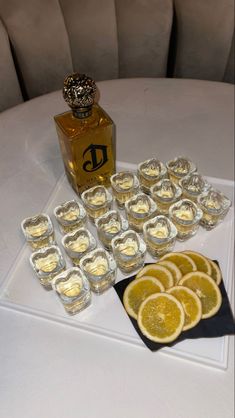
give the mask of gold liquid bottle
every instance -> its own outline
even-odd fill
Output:
[[[67,177],[71,185],[76,192],[80,193],[94,185],[101,184],[108,187],[110,183],[110,177],[115,171],[114,123],[111,119],[99,105],[94,103],[96,88],[95,82],[89,77],[83,74],[75,73],[67,77],[64,82],[63,97],[72,110],[56,116],[54,118],[59,139],[60,146]]]

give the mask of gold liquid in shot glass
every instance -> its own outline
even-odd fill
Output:
[[[202,211],[203,215],[200,223],[205,229],[209,230],[213,228],[224,219],[231,205],[231,201],[222,193],[217,190],[211,189],[206,192],[201,194],[198,198],[198,205]]]
[[[80,266],[82,270],[88,279],[90,284],[91,290],[97,294],[101,294],[111,287],[115,283],[116,273],[116,263],[112,255],[105,250],[101,248],[97,248],[86,255],[82,258],[80,262]]]
[[[96,224],[98,236],[101,242],[104,246],[106,249],[110,250],[111,248],[111,243],[112,239],[120,233],[126,230],[127,230],[129,225],[127,220],[119,214],[119,212],[115,210],[111,210],[96,220],[95,224]]]
[[[91,221],[95,222],[95,218],[96,219],[111,209],[112,201],[112,196],[109,192],[104,186],[99,185],[91,188],[83,192],[81,196],[83,203]]]
[[[191,174],[196,171],[196,166],[192,161],[185,157],[178,157],[174,159],[167,162],[166,165],[169,177],[174,183],[178,184],[181,179],[186,176]]]
[[[160,161],[154,158],[152,158],[140,163],[138,166],[138,171],[137,169],[138,176],[140,183],[140,185],[143,191],[148,194],[150,193],[150,188],[156,183],[166,176],[167,172],[167,170],[164,164]]]
[[[83,273],[80,268],[74,267],[68,269],[54,278],[52,282],[52,286],[59,298],[63,305],[66,312],[71,315],[75,315],[90,305],[91,301],[91,294],[89,282]]]
[[[145,223],[144,222],[143,231],[144,240],[147,245],[147,248],[149,252],[154,258],[159,257],[168,252],[172,251],[174,246],[177,234],[177,230],[175,226],[166,216],[162,215],[158,215]]]
[[[124,232],[113,239],[111,243],[114,257],[119,268],[122,272],[127,273],[133,272],[143,266],[146,253],[146,245],[142,238],[133,230],[129,230]]]
[[[199,196],[207,191],[211,188],[211,185],[198,173],[193,173],[187,176],[186,176],[180,180],[179,184],[182,189],[182,197],[185,198],[189,199],[197,203],[197,200]]]
[[[52,245],[38,250],[32,253],[30,257],[30,263],[32,267],[42,286],[48,290],[51,290],[52,286],[52,281],[55,276],[62,272],[65,268],[65,262],[58,246]]]
[[[58,206],[54,209],[54,214],[56,218],[60,228],[61,232],[66,234],[67,233],[71,232],[85,225],[86,219],[86,212],[83,206],[75,200],[71,200],[66,202],[65,202]]]
[[[27,242],[33,250],[36,250],[50,245],[55,243],[54,234],[54,229],[50,217],[46,214],[42,213],[25,219],[21,222],[21,228]]]
[[[74,266],[80,266],[80,259],[86,254],[96,248],[96,240],[87,228],[81,228],[73,232],[66,234],[62,239],[62,244],[67,254],[70,258]]]
[[[126,171],[127,172],[120,172],[113,175],[111,177],[110,182],[111,180],[112,191],[117,203],[118,207],[122,209],[124,206],[125,202],[138,193],[139,189],[139,181],[137,177],[134,173]]]
[[[156,203],[147,195],[143,193],[140,193],[133,197],[125,203],[125,208],[128,221],[131,228],[138,232],[142,232],[144,222],[145,222],[156,215],[157,207]]]
[[[150,191],[151,197],[156,203],[158,212],[163,215],[168,215],[169,209],[171,205],[181,198],[182,192],[181,188],[173,183],[171,180],[167,179],[162,179],[162,180],[151,187]]]
[[[169,217],[176,227],[178,232],[177,237],[178,240],[183,241],[195,235],[199,227],[199,223],[202,217],[202,212],[200,208],[192,201],[187,199],[182,199],[171,206],[169,210]]]

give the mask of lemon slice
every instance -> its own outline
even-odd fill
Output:
[[[156,277],[163,285],[165,289],[167,289],[173,286],[174,282],[173,276],[171,272],[165,267],[157,264],[149,264],[144,267],[140,270],[136,276],[136,280],[137,279],[144,276],[149,276]]]
[[[137,319],[138,310],[142,302],[151,294],[160,292],[164,292],[164,287],[160,281],[154,277],[148,276],[141,278],[137,280],[133,280],[126,288],[124,292],[123,299],[124,306],[129,315],[134,318]]]
[[[188,273],[194,271],[198,270],[197,269],[195,262],[192,259],[192,258],[187,255],[183,253],[177,252],[172,252],[164,255],[160,260],[160,261],[165,260],[171,261],[171,262],[175,263],[180,270],[183,276]]]
[[[169,289],[166,292],[172,295],[182,304],[184,310],[185,316],[185,321],[183,329],[183,331],[185,331],[192,328],[197,325],[200,320],[202,316],[202,306],[201,302],[199,298],[194,291],[191,290],[191,289],[184,286],[176,286]]]
[[[180,270],[175,263],[172,262],[167,260],[163,260],[156,263],[159,265],[161,265],[167,268],[172,274],[174,282],[174,284],[175,286],[182,277],[182,274]]]
[[[213,278],[217,285],[219,285],[222,279],[222,277],[220,269],[218,266],[213,260],[209,259],[208,260],[211,266],[211,277]]]
[[[182,285],[188,287],[195,292],[201,301],[202,305],[202,319],[208,318],[216,314],[221,306],[222,300],[221,294],[219,288],[215,282],[210,276],[203,272],[198,271],[196,272],[192,272],[187,274],[179,281],[179,285]]]
[[[207,258],[201,254],[197,252],[191,251],[183,251],[183,254],[185,254],[192,258],[195,263],[197,267],[197,270],[204,272],[209,275],[211,275],[212,271],[211,265],[210,264]]]
[[[168,343],[174,341],[180,334],[183,328],[185,317],[183,308],[180,302],[172,295],[165,293],[158,293],[149,296],[148,298],[144,300],[140,306],[138,314],[138,325],[142,333],[148,338],[153,341],[163,343]]]

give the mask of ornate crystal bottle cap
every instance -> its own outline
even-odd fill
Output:
[[[88,117],[91,113],[91,109],[94,102],[95,95],[97,90],[96,85],[93,79],[89,77],[84,74],[75,73],[66,77],[64,81],[63,94],[64,99],[71,108],[75,117],[82,118]]]

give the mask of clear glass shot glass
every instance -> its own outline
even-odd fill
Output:
[[[28,244],[30,245],[31,249],[36,250],[50,245],[55,243],[54,233],[54,229],[50,217],[46,214],[42,213],[25,219],[21,223],[21,228]]]
[[[113,239],[111,243],[114,257],[120,270],[126,274],[134,271],[138,269],[143,266],[145,258],[146,252],[146,245],[143,239],[133,230],[129,230],[124,232]]]
[[[87,228],[81,228],[73,232],[66,234],[62,239],[62,245],[73,264],[73,265],[78,266],[80,265],[80,261],[83,256],[96,248],[96,240]]]
[[[202,210],[192,201],[188,199],[182,199],[171,206],[169,210],[169,219],[173,222],[177,229],[177,239],[182,241],[186,240],[195,235],[199,227],[199,223],[202,217]]]
[[[228,212],[231,205],[231,201],[222,193],[219,191],[214,189],[210,189],[210,190],[206,192],[201,194],[198,198],[198,205],[202,211],[203,215],[200,223],[205,229],[210,230],[216,226],[216,225],[222,221]]]
[[[182,197],[185,198],[189,199],[197,203],[197,200],[199,196],[203,193],[207,191],[211,188],[211,186],[203,176],[202,176],[198,173],[193,173],[187,176],[186,176],[179,181],[179,184],[182,189]]]
[[[122,216],[120,214],[117,210],[111,210],[96,220],[95,224],[96,224],[98,236],[101,242],[107,250],[111,250],[111,243],[112,239],[120,233],[128,229],[129,225],[127,220]]]
[[[143,191],[148,194],[150,193],[150,188],[164,177],[167,175],[167,170],[164,164],[160,161],[155,158],[152,158],[140,163],[138,166],[137,172],[140,183],[140,185]]]
[[[30,257],[30,263],[33,269],[41,284],[45,289],[50,290],[52,289],[52,281],[54,277],[60,273],[65,270],[65,261],[58,246],[52,245],[38,250],[32,253]]]
[[[172,251],[175,244],[177,234],[177,230],[175,226],[165,215],[159,215],[144,223],[143,230],[144,240],[147,245],[147,248],[150,254],[155,258],[159,257],[168,252]]]
[[[151,197],[156,203],[158,212],[163,215],[168,215],[169,210],[170,206],[181,198],[182,192],[181,188],[170,180],[168,179],[162,179],[162,180],[151,187],[150,191]]]
[[[116,200],[117,204],[120,209],[124,208],[124,206],[125,202],[138,193],[139,189],[139,181],[137,177],[134,173],[126,171],[127,172],[120,172],[113,175],[112,175],[110,180],[113,194]]]
[[[91,188],[83,192],[81,196],[83,203],[91,221],[95,223],[95,218],[96,219],[111,209],[112,201],[112,196],[109,192],[104,186],[100,185]]]
[[[86,212],[83,206],[75,200],[71,200],[66,202],[65,202],[58,206],[54,209],[54,214],[56,218],[60,228],[61,232],[66,234],[67,233],[71,232],[85,225],[86,219]]]
[[[112,255],[105,250],[100,248],[97,248],[86,255],[82,258],[80,262],[80,266],[82,270],[88,279],[90,284],[91,290],[97,294],[101,294],[111,287],[115,283],[116,273],[116,263]]]
[[[167,162],[166,165],[168,172],[169,177],[174,183],[178,184],[181,179],[186,176],[195,172],[197,168],[195,164],[192,161],[185,157],[177,157],[176,158]]]
[[[138,232],[142,232],[144,222],[155,216],[157,211],[157,204],[147,195],[143,193],[140,193],[128,200],[125,204],[125,208],[128,221],[131,228]]]
[[[53,289],[57,294],[64,307],[65,311],[70,315],[74,315],[78,313],[83,310],[90,305],[91,301],[91,295],[90,286],[88,281],[86,277],[83,273],[80,268],[74,267],[66,270],[62,273],[58,275],[53,279],[52,284]]]

